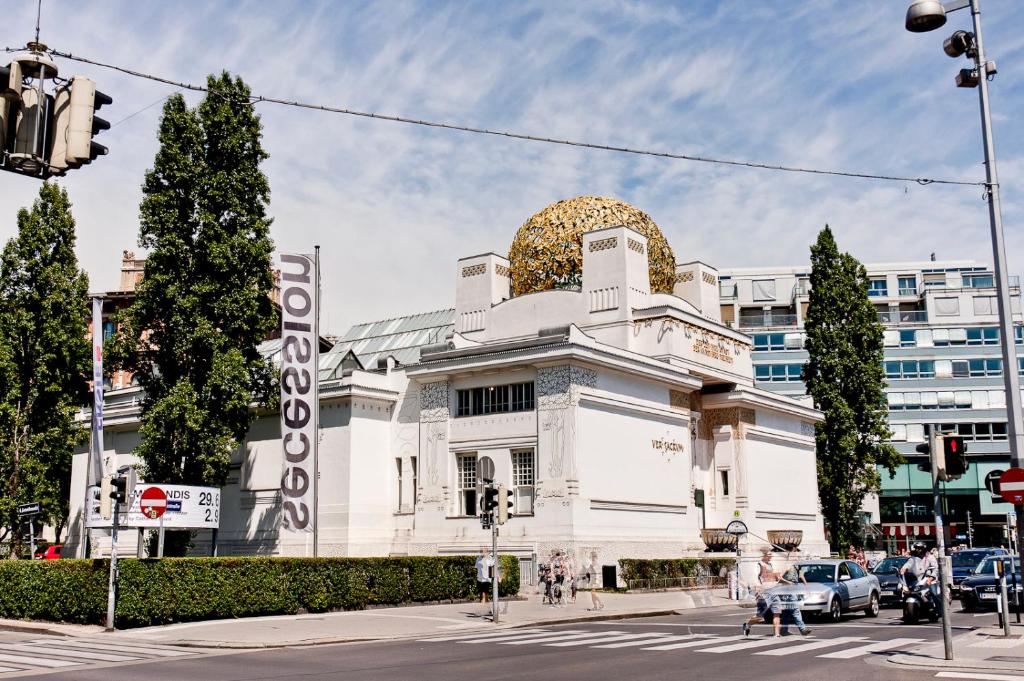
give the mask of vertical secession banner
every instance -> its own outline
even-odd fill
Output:
[[[281,488],[283,499],[282,527],[286,530],[300,533],[315,532],[315,469],[316,425],[318,406],[317,363],[318,359],[317,308],[318,271],[315,256],[303,254],[281,254],[282,355],[280,380],[281,392],[281,427],[284,461]]]
[[[107,466],[104,457],[103,418],[104,394],[103,361],[103,337],[104,331],[102,319],[103,298],[96,297],[92,299],[92,340],[93,362],[93,407],[92,414],[91,443],[87,476],[87,486],[98,486],[102,477],[113,472],[106,470]]]

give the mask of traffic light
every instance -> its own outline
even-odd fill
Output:
[[[957,479],[966,473],[969,465],[966,455],[967,447],[962,437],[958,436],[947,435],[942,438],[942,447],[945,464],[946,480],[952,480]]]
[[[95,115],[95,111],[112,102],[112,98],[96,89],[95,82],[85,76],[74,76],[68,84],[58,89],[54,105],[53,142],[49,162],[52,174],[61,174],[67,170],[77,168],[107,154],[108,148],[93,141],[93,136],[110,128],[109,122]]]
[[[484,489],[484,496],[482,508],[483,513],[488,514],[492,513],[498,506],[498,497],[499,491],[497,487],[489,486]]]
[[[514,516],[514,490],[509,489],[503,485],[499,485],[497,499],[497,524],[501,525],[508,521],[509,518]]]
[[[105,476],[101,479],[99,500],[100,502],[100,515],[104,520],[108,520],[112,517],[111,490],[112,487],[110,478]]]
[[[119,476],[111,479],[111,484],[112,488],[109,497],[119,504],[124,503],[127,498],[127,488],[128,478],[125,476]]]
[[[945,458],[942,443],[942,436],[935,436],[936,446],[934,452],[930,442],[923,443],[916,446],[916,451],[929,457],[928,461],[917,465],[918,469],[925,472],[932,472],[934,468],[937,479],[945,481],[947,479]]]

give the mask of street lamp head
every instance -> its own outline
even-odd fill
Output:
[[[905,26],[908,31],[918,33],[931,31],[942,27],[946,22],[945,10],[939,0],[914,0],[908,8]]]

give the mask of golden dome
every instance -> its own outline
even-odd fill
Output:
[[[609,197],[582,196],[553,203],[535,214],[520,227],[510,248],[509,255],[513,296],[555,288],[579,286],[582,274],[582,235],[586,232],[620,225],[628,227],[647,237],[651,292],[671,293],[675,283],[675,260],[673,252],[656,224],[647,214],[624,202]]]

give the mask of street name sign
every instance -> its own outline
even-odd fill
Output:
[[[1010,468],[1003,473],[999,480],[999,490],[1002,497],[1006,502],[1016,505],[1024,504],[1024,469],[1020,468]]]
[[[41,504],[38,502],[32,502],[30,503],[22,504],[17,507],[18,516],[26,516],[39,514],[41,510]]]

